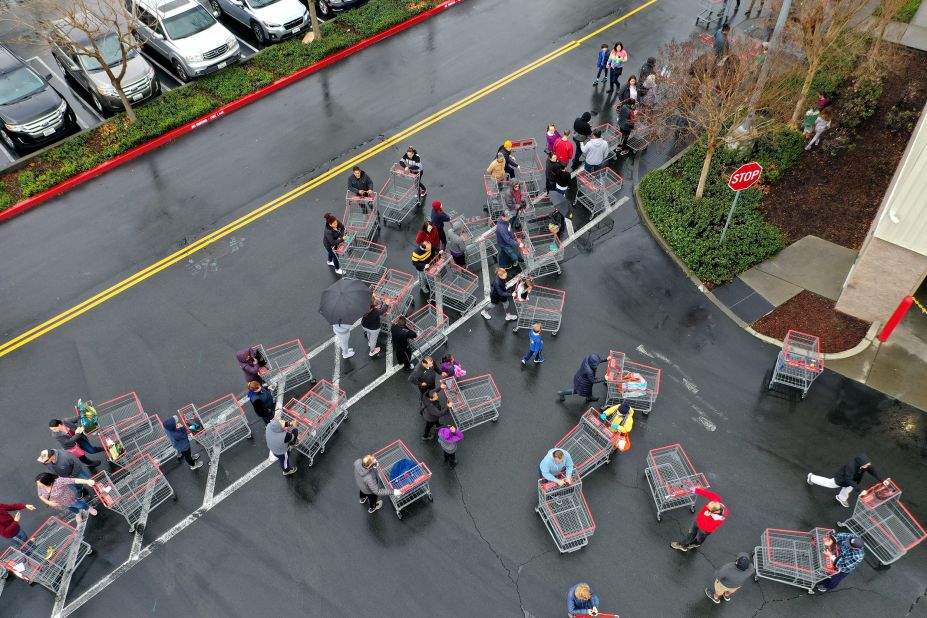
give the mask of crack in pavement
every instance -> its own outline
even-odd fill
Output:
[[[764,610],[766,606],[775,603],[783,603],[805,597],[811,595],[806,592],[800,593],[794,596],[780,599],[767,600],[762,585],[759,585],[760,590],[763,601],[761,605],[753,615],[753,618],[755,618]],[[868,594],[872,594],[885,599],[893,599],[874,590],[861,588],[852,586],[846,586],[823,594],[837,594],[848,591],[853,590]],[[927,595],[927,589],[918,599],[922,598]],[[905,616],[910,616],[910,612]],[[910,606],[913,610],[914,605]]]
[[[923,599],[927,596],[927,588],[925,588],[924,592],[920,595],[914,600],[905,616],[911,616],[916,605]]]

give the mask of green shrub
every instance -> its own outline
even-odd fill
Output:
[[[842,35],[825,56],[812,82],[810,96],[819,91],[829,95],[836,93],[842,84],[851,77],[858,70],[862,56],[867,52],[870,46],[870,40],[866,37],[860,37],[856,32]]]
[[[878,101],[882,93],[882,83],[878,78],[870,76],[863,76],[854,83],[841,102],[839,122],[844,126],[851,128],[856,128],[865,120],[874,115],[878,105]]]
[[[895,15],[893,20],[905,23],[910,23],[921,4],[921,0],[908,0]]]
[[[30,170],[25,170],[20,172],[18,180],[19,180],[20,190],[24,198],[27,198],[41,191],[41,189],[36,188],[35,173]]]
[[[0,210],[6,209],[14,205],[15,201],[13,197],[3,191],[0,195]]]
[[[275,79],[272,73],[259,67],[246,64],[231,67],[213,74],[195,83],[195,89],[213,96],[221,104],[226,104],[242,97],[270,83]]]
[[[755,159],[764,169],[765,182],[776,183],[784,171],[790,167],[800,156],[805,145],[802,133],[785,128],[775,132],[767,134],[758,139],[755,148]]]

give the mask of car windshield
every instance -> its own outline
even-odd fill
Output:
[[[209,28],[216,22],[212,15],[199,5],[197,5],[190,10],[164,19],[164,26],[169,37],[174,40],[186,38],[196,34]]]
[[[108,66],[112,67],[121,64],[122,60],[122,55],[120,49],[119,39],[115,34],[111,34],[96,40],[96,45]],[[92,72],[104,69],[97,59],[97,58],[85,55],[79,55],[80,60],[85,69]],[[135,57],[138,53],[136,49],[132,48],[127,50],[127,60]]]
[[[45,89],[46,85],[44,81],[34,72],[25,66],[21,66],[8,73],[0,75],[0,105],[5,105],[22,100],[36,93]]]
[[[257,9],[266,7],[276,3],[281,0],[247,0],[253,8]]]

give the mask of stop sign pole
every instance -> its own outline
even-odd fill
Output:
[[[735,196],[720,238],[719,245],[723,244],[724,239],[737,204],[741,192],[750,187],[758,181],[763,169],[757,162],[752,162],[744,165],[737,169],[732,175],[727,185],[735,192]]]

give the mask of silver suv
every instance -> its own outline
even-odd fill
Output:
[[[127,8],[134,13],[137,19],[136,27],[139,37],[168,60],[178,77],[183,81],[214,72],[237,62],[241,56],[238,41],[226,28],[217,22],[214,16],[195,0],[125,0]]]
[[[307,8],[298,0],[209,0],[215,14],[225,14],[251,29],[258,43],[263,44],[270,42],[279,41],[296,34],[309,23],[309,14]]]
[[[54,38],[57,42],[51,49],[53,57],[66,75],[90,96],[97,111],[105,115],[123,111],[122,102],[115,87],[97,58],[79,53],[80,49],[90,49],[92,45],[85,30],[72,28],[64,21],[53,24],[56,34]],[[125,73],[121,81],[124,93],[132,104],[139,103],[158,95],[162,89],[153,69],[136,49],[130,49],[126,56]],[[115,75],[122,71],[122,53],[117,33],[109,33],[94,39],[94,44]]]

